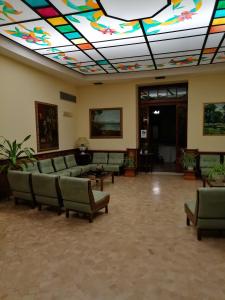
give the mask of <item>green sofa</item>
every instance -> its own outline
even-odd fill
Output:
[[[38,173],[40,172],[38,166],[38,162],[36,161],[32,162],[28,162],[25,168],[27,172],[34,173]]]
[[[70,176],[70,171],[65,168],[64,170],[64,167],[65,165],[63,157],[57,157],[52,159],[48,159],[40,160],[38,162],[39,168],[41,173],[48,174],[62,175],[66,176]],[[64,162],[64,166],[63,164]],[[54,167],[53,165],[54,163]]]
[[[18,200],[22,200],[30,204],[33,209],[35,206],[35,201],[31,184],[31,174],[30,172],[22,171],[10,170],[7,175],[11,191],[14,198],[15,204],[18,204]]]
[[[190,220],[197,229],[197,236],[198,240],[201,240],[203,230],[225,230],[225,188],[219,187],[220,188],[210,187],[208,188],[199,188],[197,191],[197,199],[188,202],[184,204],[185,211],[187,215],[187,225],[190,226]]]
[[[32,183],[33,191],[39,210],[43,209],[42,208],[42,205],[53,206],[51,207],[56,207],[58,211],[58,214],[61,214],[61,209],[63,205],[61,194],[58,184],[58,177],[60,176],[49,174],[43,174],[39,173],[41,174],[32,174]]]
[[[66,168],[70,171],[71,176],[75,177],[81,175],[82,172],[83,174],[83,168],[80,166],[78,166],[74,155],[68,155],[64,157],[65,161]]]
[[[202,178],[203,177],[207,177],[209,173],[213,166],[220,163],[220,155],[214,154],[200,154],[200,160],[199,164]]]
[[[59,178],[59,184],[66,213],[66,217],[69,217],[69,212],[70,210],[83,213],[89,215],[89,221],[92,222],[94,214],[100,209],[105,208],[105,212],[108,213],[108,205],[110,197],[108,193],[100,191],[92,191],[91,186],[91,182],[89,179],[70,177],[65,177],[63,176]]]
[[[104,152],[94,152],[93,155],[92,163],[88,165],[88,167],[89,165],[91,170],[95,170],[97,166],[98,166],[102,167],[105,171],[109,171],[114,172],[120,174],[122,168],[124,164],[124,153],[116,152],[108,152],[110,153]]]

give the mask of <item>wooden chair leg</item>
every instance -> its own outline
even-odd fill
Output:
[[[40,204],[38,204],[38,210],[41,211],[42,209],[42,205]]]
[[[60,206],[58,209],[58,215],[61,215],[61,211],[62,213]]]
[[[66,218],[69,218],[69,209],[66,209]]]
[[[15,205],[18,205],[18,199],[16,198],[14,198],[14,201]]]
[[[190,226],[190,221],[188,217],[187,216],[186,222],[187,226]]]
[[[89,214],[89,223],[92,223],[93,221],[93,214]]]
[[[106,205],[105,208],[105,213],[108,214],[108,205]]]
[[[197,237],[198,241],[201,241],[202,238],[201,229],[198,228],[197,231]]]

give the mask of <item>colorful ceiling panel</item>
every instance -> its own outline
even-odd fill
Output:
[[[221,63],[225,62],[225,0],[142,0],[136,1],[122,0],[9,0],[1,0],[0,5],[0,34],[17,43],[65,67],[85,75],[123,73],[165,69]]]

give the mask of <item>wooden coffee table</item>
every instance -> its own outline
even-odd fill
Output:
[[[91,171],[84,174],[80,176],[84,178],[90,178],[88,179],[92,180],[96,182],[96,185],[100,184],[100,190],[103,191],[103,187],[104,181],[106,178],[111,177],[112,182],[114,185],[114,172],[107,171],[99,172]]]

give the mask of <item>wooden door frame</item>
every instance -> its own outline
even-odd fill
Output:
[[[177,172],[181,172],[181,171],[178,154],[179,150],[178,140],[179,138],[178,134],[179,134],[178,128],[179,124],[178,117],[178,107],[180,106],[188,108],[188,102],[186,101],[177,101],[171,100],[173,101],[166,100],[168,101],[153,101],[139,105],[139,113],[138,111],[139,119],[139,126],[138,133],[139,149],[140,147],[140,128],[141,122],[140,118],[141,108],[144,107],[148,107],[149,111],[151,107],[156,107],[163,106],[161,107],[170,106],[175,106],[176,112],[176,121],[175,119],[176,125],[176,145],[175,143],[176,149],[176,168]],[[186,115],[186,132],[187,130],[187,113]],[[150,125],[150,119],[148,122],[148,129]],[[187,131],[186,133],[186,145],[187,143]]]

